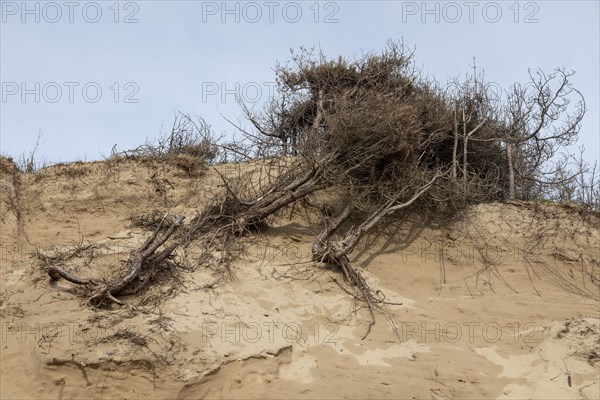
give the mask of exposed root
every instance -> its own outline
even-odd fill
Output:
[[[375,311],[379,310],[385,315],[398,338],[400,337],[389,311],[385,309],[386,302],[377,296],[381,292],[373,290],[366,281],[360,270],[352,264],[348,257],[357,243],[387,215],[410,206],[421,196],[430,189],[433,184],[441,175],[437,174],[428,183],[419,188],[409,200],[402,203],[398,202],[399,195],[384,204],[361,223],[346,232],[342,239],[335,241],[330,240],[343,223],[351,217],[355,207],[349,203],[338,216],[327,224],[325,228],[316,238],[312,246],[313,260],[335,266],[340,269],[346,282],[357,289],[354,298],[366,303],[371,316],[371,320],[365,334],[362,339],[366,338],[375,324]]]
[[[89,279],[82,279],[74,276],[66,271],[62,268],[57,266],[48,266],[47,271],[48,275],[54,280],[58,280],[62,278],[66,280],[75,284],[82,285],[89,285],[96,286],[99,284],[95,280]]]
[[[359,269],[359,268],[353,265],[345,253],[343,253],[336,242],[323,249],[323,253],[315,255],[315,260],[332,265],[340,269],[346,283],[355,288],[354,293],[347,289],[334,278],[334,282],[343,290],[357,300],[366,303],[371,318],[366,331],[362,338],[363,341],[370,333],[376,322],[376,311],[382,312],[386,317],[394,329],[397,336],[398,334],[389,312],[384,306],[388,304],[400,305],[403,303],[395,303],[387,302],[378,296],[382,291],[372,289]]]
[[[161,251],[157,252],[158,248],[168,240],[183,222],[184,217],[180,216],[160,235],[161,229],[168,215],[165,215],[155,231],[126,263],[131,266],[126,274],[116,280],[101,285],[95,280],[76,277],[58,266],[47,266],[47,272],[50,277],[55,280],[63,278],[70,282],[80,285],[101,286],[85,303],[99,308],[112,303],[124,305],[116,296],[137,292],[150,281],[153,276],[159,271],[161,265],[166,262],[168,258],[180,243],[174,243],[168,246]]]

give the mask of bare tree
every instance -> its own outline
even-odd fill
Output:
[[[551,75],[538,70],[535,74],[530,73],[530,81],[528,85],[514,84],[508,93],[507,101],[503,115],[505,129],[501,134],[506,151],[509,174],[509,198],[514,199],[518,195],[522,198],[532,198],[532,186],[544,182],[544,177],[555,172],[550,163],[559,150],[575,142],[586,108],[584,99],[580,92],[574,88],[570,80],[574,73],[561,69],[557,69]]]

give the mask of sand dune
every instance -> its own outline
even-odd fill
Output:
[[[532,398],[600,398],[600,217],[569,205],[524,203],[482,204],[443,224],[416,215],[365,241],[353,254],[369,280],[393,305],[388,305],[392,320],[380,314],[371,334],[362,341],[369,319],[364,307],[353,313],[353,298],[335,283],[338,272],[313,265],[309,250],[319,225],[310,210],[290,209],[273,218],[267,231],[240,239],[246,248],[233,267],[234,279],[207,289],[216,273],[208,267],[174,273],[145,291],[124,298],[128,305],[102,311],[85,306],[81,289],[61,280],[52,284],[32,254],[37,250],[49,255],[83,242],[84,248],[67,262],[71,271],[99,279],[119,274],[127,257],[150,232],[132,225],[131,218],[159,210],[190,216],[217,189],[218,175],[208,168],[190,173],[175,164],[140,159],[56,165],[33,174],[21,174],[3,159],[0,197],[2,257],[0,267],[0,321],[2,325],[0,398],[5,399],[40,398],[183,398],[425,398],[429,399]],[[236,172],[237,166],[217,166],[225,174]],[[192,259],[202,251],[194,248],[186,255]]]

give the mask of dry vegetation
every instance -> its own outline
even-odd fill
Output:
[[[400,44],[392,43],[380,54],[368,54],[356,60],[332,59],[304,50],[276,70],[279,96],[260,112],[242,106],[253,130],[242,130],[243,140],[224,144],[212,136],[207,122],[179,113],[169,135],[130,151],[113,151],[109,163],[125,159],[158,160],[172,164],[189,177],[196,177],[218,162],[263,161],[250,179],[241,172],[222,178],[221,190],[207,202],[198,201],[197,213],[184,225],[182,216],[173,217],[161,211],[132,217],[132,225],[155,230],[141,247],[124,263],[120,277],[100,280],[77,276],[69,271],[69,256],[53,259],[39,255],[43,266],[52,279],[62,279],[86,287],[87,304],[98,308],[123,303],[122,295],[134,293],[154,281],[154,276],[164,268],[194,268],[200,265],[217,265],[217,278],[211,287],[234,275],[229,266],[242,252],[240,237],[252,235],[268,226],[270,217],[285,209],[293,212],[296,204],[304,204],[315,192],[325,192],[332,196],[332,206],[321,210],[322,225],[312,244],[313,264],[337,269],[341,273],[340,287],[368,308],[372,319],[363,338],[368,335],[379,311],[388,317],[385,295],[368,284],[361,268],[352,262],[352,252],[363,239],[394,221],[415,213],[447,218],[470,205],[484,202],[545,199],[577,202],[586,213],[598,213],[600,188],[596,172],[580,161],[573,171],[570,157],[558,157],[562,150],[575,142],[586,106],[581,95],[571,84],[571,73],[564,70],[531,73],[528,84],[513,84],[502,99],[495,98],[476,69],[463,80],[454,82],[454,91],[448,93],[436,82],[422,78],[412,62],[412,54]],[[190,246],[204,249],[195,262],[175,257],[176,250],[186,251]],[[30,172],[34,153],[24,160],[24,172]],[[157,180],[157,193],[167,183]]]

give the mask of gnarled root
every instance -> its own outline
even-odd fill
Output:
[[[112,303],[116,303],[120,305],[125,305],[122,301],[115,297],[129,291],[137,291],[142,288],[158,270],[160,266],[172,253],[179,245],[179,243],[174,243],[168,246],[161,251],[157,252],[157,249],[166,242],[183,222],[184,217],[180,216],[159,236],[165,217],[161,222],[155,232],[153,233],[127,262],[130,267],[126,274],[118,279],[103,285],[88,299],[86,303],[98,307]],[[65,271],[62,267],[54,266],[48,266],[47,272],[50,277],[55,280],[63,278],[70,282],[80,285],[90,285],[95,287],[100,286],[97,281],[90,279],[85,279],[77,277]]]

